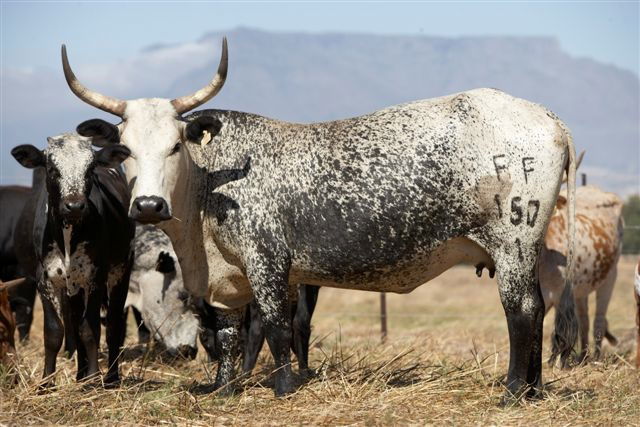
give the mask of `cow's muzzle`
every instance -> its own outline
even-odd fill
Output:
[[[189,345],[182,345],[177,348],[171,348],[166,350],[166,356],[171,359],[181,359],[192,360],[196,358],[197,352],[197,348]]]
[[[62,216],[66,222],[71,223],[78,223],[86,211],[87,207],[86,199],[83,197],[74,197],[72,198],[66,198],[61,201],[60,206],[60,211]]]
[[[131,208],[130,217],[140,223],[149,223],[154,224],[171,218],[168,205],[163,198],[155,196],[142,196],[135,199]]]

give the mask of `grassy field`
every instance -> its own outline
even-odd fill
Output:
[[[38,394],[37,387],[43,369],[42,314],[38,304],[31,342],[19,348],[18,384],[10,388],[7,373],[0,374],[0,424],[148,424],[171,423],[194,425],[209,424],[363,424],[367,425],[412,424],[640,425],[640,373],[632,367],[634,342],[633,257],[620,261],[618,279],[608,315],[610,328],[620,341],[616,348],[606,347],[603,360],[569,370],[545,367],[543,372],[545,384],[544,400],[525,402],[508,409],[498,408],[508,361],[508,342],[505,318],[499,301],[496,281],[484,277],[478,280],[472,267],[457,267],[408,295],[388,295],[389,335],[386,344],[380,344],[379,294],[325,289],[321,291],[314,322],[311,364],[319,374],[289,398],[274,399],[270,375],[273,365],[266,349],[262,353],[256,374],[242,384],[245,391],[231,398],[222,398],[207,390],[215,374],[215,366],[207,363],[202,348],[196,361],[166,365],[135,344],[134,329],[130,328],[122,371],[124,380],[118,389],[108,389],[75,383],[75,362],[59,357],[56,389]],[[545,350],[552,323],[553,312],[545,321]]]

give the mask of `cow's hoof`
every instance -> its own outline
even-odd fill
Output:
[[[511,408],[516,406],[520,403],[521,399],[510,392],[508,391],[507,390],[500,400],[499,404],[498,405],[499,408],[506,409]]]
[[[276,378],[275,391],[275,397],[281,398],[291,394],[296,391],[296,386],[293,378],[290,376],[286,378],[279,381]]]
[[[47,380],[39,384],[37,388],[37,394],[45,394],[51,391],[55,386],[55,382],[51,380]]]
[[[121,380],[118,374],[110,374],[112,375],[107,375],[104,380],[104,387],[107,389],[111,389],[119,387],[121,383]]]
[[[231,397],[235,395],[237,390],[235,384],[231,384],[221,385],[214,384],[213,388],[218,396],[223,397]]]
[[[544,393],[543,393],[541,388],[539,387],[531,387],[527,392],[525,397],[529,400],[542,400],[544,397]]]
[[[299,373],[300,377],[304,380],[306,380],[317,377],[318,374],[316,370],[309,368],[301,368],[300,370],[299,368]]]

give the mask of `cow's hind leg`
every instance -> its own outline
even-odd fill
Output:
[[[503,399],[503,405],[518,400],[526,393],[531,398],[540,392],[542,381],[542,342],[544,310],[544,303],[537,278],[537,249],[534,244],[528,248],[518,242],[512,253],[494,256],[497,265],[500,297],[506,315],[510,342],[510,358],[507,379],[507,391]]]
[[[264,326],[257,305],[254,300],[248,307],[245,316],[246,333],[243,356],[243,374],[250,374],[256,364],[258,356],[264,344],[265,338]]]
[[[319,286],[307,285],[299,285],[299,296],[295,316],[293,320],[293,329],[295,350],[296,356],[298,360],[299,370],[301,374],[307,375],[311,373],[308,366],[308,360],[309,344],[311,332],[311,320],[317,301],[319,290]]]
[[[605,336],[609,342],[613,345],[617,344],[617,340],[609,331],[606,315],[614,287],[615,282],[617,275],[617,269],[614,267],[607,276],[604,284],[597,289],[596,294],[596,310],[594,322],[594,339],[595,347],[594,356],[597,360],[600,358],[602,346],[602,340]]]
[[[580,349],[581,347],[579,358],[581,362],[585,360],[588,354],[589,340],[589,325],[588,302],[588,294],[587,296],[576,298],[576,311],[578,319],[579,330],[580,338]]]

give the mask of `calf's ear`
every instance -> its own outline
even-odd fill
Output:
[[[76,130],[79,135],[91,138],[92,140],[92,145],[99,147],[104,147],[110,144],[115,144],[120,142],[119,129],[115,125],[100,119],[92,119],[83,122],[77,126]]]
[[[32,145],[21,145],[14,147],[11,151],[12,156],[23,166],[27,168],[32,169],[41,166],[45,166],[46,162],[45,156],[43,152]]]
[[[156,271],[165,274],[175,272],[175,262],[172,256],[167,252],[161,251],[158,257],[156,264]]]
[[[96,162],[102,166],[109,167],[118,167],[130,154],[130,150],[124,145],[117,144],[115,145],[110,145],[104,148],[96,153]]]
[[[222,122],[215,118],[208,116],[201,116],[194,119],[187,124],[185,131],[185,139],[192,142],[206,144],[219,133],[222,127]]]

